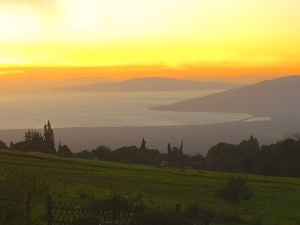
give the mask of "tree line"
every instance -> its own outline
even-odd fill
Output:
[[[74,154],[67,145],[61,145],[60,141],[56,151],[53,131],[49,120],[44,126],[43,135],[40,131],[34,130],[28,130],[24,136],[24,141],[16,143],[10,143],[10,148],[0,139],[0,149],[6,149],[24,152],[34,151],[35,152],[41,152],[47,154],[54,154],[61,157],[73,157],[86,159],[108,161],[135,164],[143,164],[157,166],[167,166],[185,168],[191,168],[199,170],[258,174],[276,176],[281,176],[300,177],[300,143],[300,137],[291,137],[270,145],[260,145],[257,139],[252,136],[247,140],[243,140],[238,144],[231,144],[223,142],[217,144],[209,149],[206,156],[199,154],[192,156],[187,154],[183,154],[183,142],[182,140],[180,148],[175,147],[171,148],[170,143],[167,146],[167,153],[162,153],[156,149],[148,149],[144,138],[140,147],[134,146],[124,146],[113,151],[108,147],[100,144],[97,148],[90,151],[84,150]]]
[[[296,137],[287,138],[274,144],[260,146],[258,140],[252,136],[248,140],[244,140],[238,144],[219,143],[211,148],[209,150],[206,157],[199,157],[199,160],[193,166],[194,168],[199,169],[214,171],[244,173],[259,174],[264,175],[277,176],[300,177],[300,166],[299,162],[300,158],[300,138]]]

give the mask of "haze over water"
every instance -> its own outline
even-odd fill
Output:
[[[181,100],[203,96],[212,93],[221,91],[182,91],[178,92],[56,92],[40,94],[10,95],[2,95],[0,98],[0,116],[1,130],[8,129],[15,129],[42,128],[43,124],[49,119],[53,127],[110,127],[133,126],[158,126],[181,125],[196,125],[209,124],[240,120],[252,117],[246,114],[232,113],[203,113],[197,112],[193,113],[181,112],[165,112],[150,110],[148,109],[152,107],[163,104],[170,104]]]

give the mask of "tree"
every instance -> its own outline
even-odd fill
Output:
[[[48,154],[55,154],[56,152],[54,138],[54,133],[51,127],[50,121],[48,119],[48,123],[44,125],[44,134],[42,135],[40,131],[34,130],[29,129],[25,134],[25,141],[21,142],[19,142],[15,144],[11,142],[10,147],[11,149],[24,152],[27,151],[33,151],[40,152]]]
[[[60,146],[62,145],[60,144],[58,148],[58,150],[56,154],[57,154],[57,156],[69,158],[71,158],[73,155],[72,151],[71,151],[67,145]]]
[[[170,143],[168,143],[168,164],[175,166],[178,166],[183,167],[183,139],[180,147],[174,147],[173,145],[172,149]]]
[[[9,149],[7,145],[1,140],[0,141],[0,149]]]
[[[51,154],[55,154],[56,153],[54,137],[54,133],[52,128],[51,127],[50,121],[48,119],[48,123],[44,125],[44,139],[45,153]]]
[[[25,146],[24,144],[23,148],[25,151],[28,146],[29,151],[42,152],[44,148],[43,140],[43,136],[42,135],[39,131],[35,130],[30,130],[30,129],[26,132],[25,133]]]
[[[208,164],[208,169],[211,170],[231,172],[243,172],[252,173],[256,158],[259,152],[260,148],[258,140],[252,136],[247,140],[243,140],[240,144],[236,145],[225,143],[219,143],[208,150],[207,157],[206,157]]]
[[[146,149],[146,143],[147,143],[144,139],[143,137],[142,143],[140,149]]]
[[[240,143],[237,147],[238,151],[237,152],[238,168],[238,172],[244,172],[249,173],[253,172],[253,169],[255,162],[256,159],[260,149],[260,146],[258,140],[252,136],[248,139],[250,140],[245,140]]]
[[[207,157],[206,156],[207,162],[207,166],[209,170],[218,171],[223,171],[232,172],[236,171],[237,163],[237,146],[232,144],[225,143],[221,142],[223,143],[219,143],[208,150]]]
[[[191,164],[192,168],[198,170],[202,170],[206,169],[206,163],[207,165],[206,158],[204,157],[200,154],[196,154],[196,155],[191,157]]]
[[[92,153],[93,158],[98,158],[99,160],[108,161],[111,159],[111,149],[104,145],[101,145],[96,148],[98,149],[92,150],[91,155]]]
[[[92,153],[87,150],[82,150],[79,152],[75,153],[75,156],[80,158],[87,159],[92,159],[93,157],[92,158]]]
[[[242,200],[250,200],[252,196],[252,193],[250,192],[248,184],[246,179],[239,176],[231,176],[233,177],[229,177],[228,181],[219,188],[216,192],[216,197],[218,197],[230,203],[231,203],[233,210],[237,204],[238,205]]]

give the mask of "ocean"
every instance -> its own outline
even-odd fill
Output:
[[[151,107],[163,104],[170,104],[182,100],[203,96],[220,91],[213,90],[209,91],[147,92],[69,92],[55,91],[46,93],[30,94],[0,95],[0,130],[11,129],[35,129],[42,128],[45,123],[50,119],[52,127],[58,128],[69,127],[116,127],[131,126],[135,127],[146,126],[194,125],[200,125],[242,120],[251,118],[251,115],[236,113],[206,112],[165,112],[150,110]]]

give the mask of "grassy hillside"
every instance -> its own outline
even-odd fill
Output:
[[[193,201],[198,200],[205,206],[216,212],[219,212],[230,209],[230,206],[215,197],[214,192],[231,174],[186,170],[159,168],[135,165],[130,165],[106,162],[77,159],[66,159],[35,153],[20,153],[0,150],[0,165],[4,168],[14,168],[32,173],[42,174],[47,180],[51,181],[54,200],[64,200],[81,201],[77,194],[81,190],[92,190],[95,195],[100,197],[111,191],[117,191],[122,193],[143,194],[146,204],[156,206],[174,207],[176,203],[181,203],[183,208]],[[276,224],[295,225],[299,224],[300,218],[300,179],[290,178],[280,178],[250,175],[242,175],[248,179],[250,188],[254,196],[251,201],[242,203],[238,210],[245,221],[250,221],[253,215],[261,214],[267,224]],[[37,213],[42,214],[45,200],[41,198],[40,203],[35,206]],[[219,223],[213,222],[212,224],[221,224]],[[250,224],[246,222],[242,224]]]

